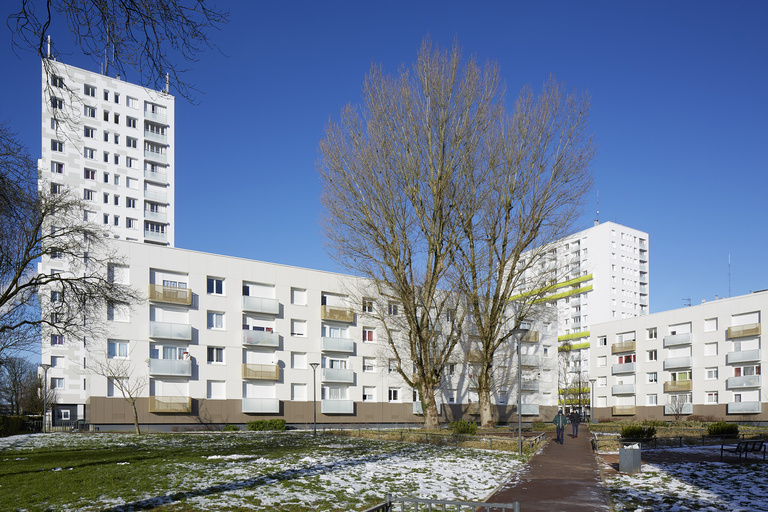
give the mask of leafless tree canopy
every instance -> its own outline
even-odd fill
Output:
[[[129,69],[138,74],[138,79],[130,79],[154,90],[164,90],[168,73],[176,93],[189,99],[194,86],[184,78],[186,70],[179,66],[181,61],[196,61],[199,53],[214,46],[209,37],[210,30],[216,30],[228,21],[228,12],[217,9],[204,0],[21,0],[20,10],[7,18],[7,25],[11,29],[16,47],[35,51],[42,59],[48,55],[47,38],[51,29],[58,29],[58,25],[65,23],[76,48],[97,62],[107,62],[107,73],[110,65],[124,77]]]
[[[28,348],[30,343],[38,341],[40,329],[80,339],[101,333],[108,307],[129,307],[141,300],[140,294],[129,286],[112,279],[110,269],[120,262],[109,247],[108,238],[109,232],[96,223],[84,220],[82,202],[66,190],[60,190],[41,180],[38,190],[38,170],[25,148],[5,125],[0,125],[0,350],[0,358],[8,350]],[[44,255],[61,264],[61,272],[40,272],[37,265]]]

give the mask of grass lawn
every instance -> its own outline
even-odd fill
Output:
[[[483,499],[512,472],[523,466],[515,454],[493,451],[343,437],[321,436],[315,438],[305,433],[241,433],[144,434],[34,434],[0,439],[0,510],[52,510],[113,511],[150,509],[167,511],[238,510],[359,510],[381,501],[385,494],[464,500]]]

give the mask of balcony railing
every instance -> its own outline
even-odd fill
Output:
[[[748,414],[761,413],[762,409],[761,402],[757,401],[750,401],[746,402],[731,402],[727,404],[727,414]]]
[[[145,189],[144,192],[144,198],[153,201],[161,203],[167,204],[167,193],[164,191],[156,191]]]
[[[165,359],[149,359],[149,372],[150,376],[192,377],[192,360]]]
[[[278,315],[281,310],[278,299],[247,296],[242,296],[242,302],[243,310],[249,312],[260,313],[274,315]]]
[[[324,305],[321,308],[321,319],[324,320],[348,323],[353,323],[355,318],[354,310],[350,308],[337,307]]]
[[[242,341],[243,345],[254,346],[269,348],[279,348],[279,344],[280,338],[278,333],[265,331],[251,330],[243,330]]]
[[[151,161],[163,164],[167,164],[168,160],[166,154],[152,151],[145,150],[144,151],[144,158]]]
[[[521,404],[520,412],[521,416],[539,416],[539,404]]]
[[[612,407],[612,414],[615,416],[630,416],[636,414],[636,405],[617,405]]]
[[[355,347],[355,342],[350,338],[322,337],[322,351],[336,352],[349,353],[349,354],[354,353]]]
[[[164,232],[160,232],[148,230],[144,229],[144,236],[145,240],[149,240],[151,241],[158,242],[167,243],[167,234]]]
[[[159,212],[148,210],[144,210],[144,219],[162,223],[167,223],[167,212]],[[163,232],[163,236],[165,239],[165,235]]]
[[[727,338],[735,338],[749,336],[756,336],[761,334],[761,323],[753,323],[744,325],[731,327],[727,329]]]
[[[275,414],[280,412],[280,401],[276,398],[242,398],[242,413],[258,413]]]
[[[526,392],[531,392],[538,393],[540,388],[538,381],[530,380],[523,380],[521,383],[521,391]]]
[[[621,384],[619,385],[612,385],[612,395],[635,395],[635,384]]]
[[[188,413],[192,412],[192,401],[191,397],[179,396],[149,396],[149,413]]]
[[[470,363],[481,363],[483,359],[481,350],[472,349],[467,351],[467,361]]]
[[[683,357],[669,358],[664,360],[663,365],[664,370],[676,369],[683,368],[690,368],[692,365],[692,356],[685,356]]]
[[[692,380],[679,380],[675,381],[666,381],[664,384],[664,392],[667,393],[685,392],[692,391]]]
[[[632,341],[627,341],[615,343],[611,346],[611,353],[616,354],[630,352],[634,352],[636,349],[636,343],[633,339]]]
[[[351,369],[323,368],[321,380],[325,382],[346,383],[350,384],[354,383],[354,371]]]
[[[254,364],[244,363],[242,366],[242,378],[249,380],[263,380],[278,381],[280,377],[280,370],[278,365],[274,364]]]
[[[165,173],[156,172],[145,170],[144,173],[144,177],[146,180],[164,184],[168,184],[168,175]]]
[[[521,355],[520,360],[521,366],[528,367],[536,367],[540,365],[541,360],[540,356],[534,355]]]
[[[163,114],[156,113],[146,110],[145,109],[144,114],[145,119],[157,122],[163,124],[167,125],[167,116]]]
[[[756,349],[752,350],[747,350],[743,351],[731,352],[726,354],[726,364],[735,364],[753,362],[759,362],[761,359],[761,353],[760,349]]]
[[[167,136],[164,134],[156,133],[151,131],[145,130],[144,133],[144,139],[164,144],[168,143],[167,142]]]
[[[191,305],[192,299],[192,290],[189,288],[182,288],[166,286],[155,284],[149,284],[149,300],[152,301],[186,305]]]
[[[538,343],[540,340],[540,332],[536,330],[530,330],[522,337],[521,342],[524,343]]]
[[[761,380],[760,375],[751,375],[749,376],[731,377],[726,380],[726,388],[730,390],[733,389],[740,389],[760,387],[761,385]]]
[[[668,335],[663,338],[663,347],[666,348],[675,346],[679,346],[690,345],[692,342],[692,333],[684,333],[682,334]]]
[[[689,415],[693,413],[693,407],[692,403],[684,403],[680,404],[666,404],[664,407],[664,415],[673,415],[677,414],[684,415]]]
[[[192,338],[192,329],[190,324],[186,324],[150,321],[150,338],[185,341],[190,341]]]
[[[321,400],[321,414],[354,414],[354,402],[351,400]]]
[[[421,401],[415,401],[417,402],[413,402],[412,411],[413,415],[423,415],[423,405]],[[436,403],[437,409],[437,413],[441,415],[441,403]]]
[[[625,363],[612,365],[612,373],[613,375],[625,373],[635,373],[635,362],[630,363]]]

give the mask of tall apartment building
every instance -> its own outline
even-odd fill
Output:
[[[84,218],[110,226],[115,238],[174,246],[174,191],[175,187],[174,142],[174,97],[165,92],[151,90],[114,78],[84,70],[48,59],[52,73],[42,72],[42,152],[39,167],[52,188],[74,189],[87,205]]]
[[[694,306],[627,319],[592,325],[590,337],[591,351],[590,358],[591,378],[595,379],[595,416],[599,418],[631,416],[638,420],[649,419],[671,420],[691,415],[745,421],[767,421],[768,409],[762,389],[761,368],[765,358],[761,345],[761,323],[768,310],[768,290],[746,295],[707,302]]]

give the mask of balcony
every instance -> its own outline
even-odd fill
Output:
[[[355,342],[350,338],[322,337],[322,351],[333,352],[339,352],[351,354],[355,352]]]
[[[538,381],[530,380],[523,380],[521,383],[521,392],[529,392],[538,393],[540,388]]]
[[[270,348],[279,348],[279,344],[280,338],[278,333],[265,331],[251,330],[243,330],[242,339],[243,345]]]
[[[148,120],[157,122],[164,125],[168,125],[167,118],[166,114],[161,114],[145,110],[144,113],[144,118]]]
[[[144,138],[147,140],[163,144],[167,144],[167,135],[145,130],[144,133]]]
[[[632,416],[636,414],[636,405],[617,405],[612,407],[612,415],[617,416]]]
[[[149,413],[192,413],[192,401],[191,397],[179,396],[149,396]]]
[[[481,363],[483,360],[482,352],[479,350],[472,349],[467,351],[467,362],[472,363]]]
[[[521,416],[539,416],[539,404],[521,404],[520,413]]]
[[[144,218],[147,220],[153,221],[161,223],[167,223],[167,213],[148,210],[144,210]],[[163,236],[165,235],[163,232]]]
[[[692,356],[685,356],[683,357],[669,358],[664,360],[663,365],[664,370],[676,369],[685,368],[691,368],[692,364]]]
[[[748,376],[731,377],[726,380],[726,389],[730,390],[737,389],[755,388],[761,386],[761,380],[760,375],[752,375]]]
[[[612,395],[635,395],[635,384],[621,384],[619,385],[612,385]]]
[[[344,383],[350,384],[354,383],[354,371],[350,369],[328,368],[323,368],[322,371],[321,382]]]
[[[535,330],[530,330],[522,337],[521,342],[524,343],[538,343],[540,340],[540,332]]]
[[[521,366],[526,367],[539,367],[541,359],[540,356],[534,355],[520,355],[520,362]]]
[[[276,414],[280,412],[280,401],[276,398],[242,398],[242,413],[257,413]]]
[[[192,360],[170,359],[149,359],[149,372],[150,376],[186,377],[191,377],[192,373]]]
[[[148,181],[150,181],[163,184],[163,185],[167,185],[168,181],[168,177],[166,173],[155,172],[146,170],[144,172],[144,178]]]
[[[190,324],[186,324],[150,321],[150,338],[184,341],[191,341],[192,337],[192,329]]]
[[[675,415],[677,414],[682,415],[691,415],[693,412],[693,403],[683,403],[681,404],[666,404],[664,407],[664,415]]]
[[[350,323],[354,323],[355,317],[353,309],[349,308],[338,307],[323,305],[321,308],[321,319],[323,320]]]
[[[761,349],[753,349],[755,350],[750,350],[731,352],[726,354],[726,364],[730,365],[743,363],[760,362],[761,358]]]
[[[761,334],[761,323],[754,323],[740,326],[731,327],[727,329],[727,338],[734,338],[750,336],[757,336]]]
[[[280,370],[278,365],[274,364],[254,364],[244,363],[242,366],[242,378],[246,380],[261,380],[278,381],[280,377]]]
[[[625,363],[612,365],[612,375],[627,373],[635,373],[635,362]]]
[[[189,288],[182,288],[166,286],[155,284],[149,284],[149,301],[162,302],[191,306],[192,298],[192,290]]]
[[[632,341],[627,341],[615,343],[611,346],[611,353],[614,354],[624,353],[631,352],[635,352],[636,348],[636,343],[633,339]]]
[[[146,189],[144,189],[144,198],[153,201],[160,203],[167,204],[167,193],[161,190],[157,191]]]
[[[144,158],[147,160],[165,165],[167,165],[168,161],[166,153],[161,153],[144,149]]]
[[[354,402],[351,400],[321,400],[321,414],[354,414]]]
[[[750,401],[746,402],[731,402],[727,404],[727,414],[752,414],[761,413],[762,409],[761,406],[761,402],[757,401]]]
[[[243,310],[247,312],[260,313],[274,315],[278,315],[281,310],[278,299],[247,296],[242,296],[242,304]]]
[[[692,333],[685,333],[683,334],[678,334],[666,336],[663,339],[663,347],[665,348],[677,346],[681,346],[690,345],[692,342]]]
[[[664,392],[667,393],[688,392],[692,391],[692,380],[680,380],[676,381],[666,381],[664,384]]]
[[[156,242],[167,243],[167,237],[166,233],[148,230],[144,229],[144,236],[145,240]]]

